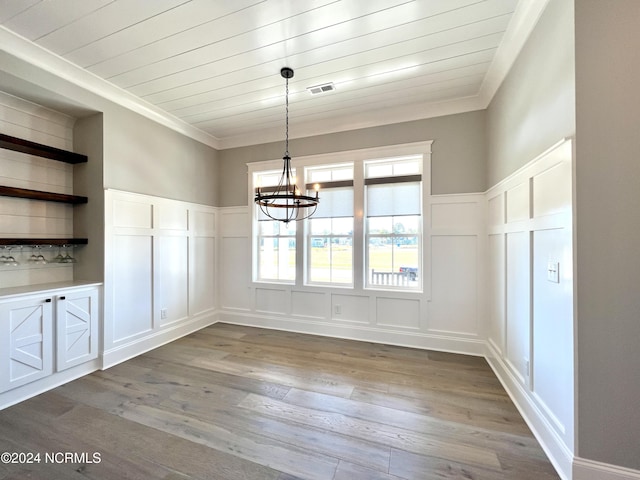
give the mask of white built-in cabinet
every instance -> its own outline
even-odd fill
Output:
[[[48,296],[41,296],[37,295],[0,304],[0,391],[5,391],[45,377],[53,373],[53,317],[52,298]]]
[[[68,293],[62,294],[55,297],[56,329],[56,371],[62,371],[74,366],[98,358],[99,298],[99,292],[97,288],[73,290]]]
[[[12,294],[0,297],[0,393],[8,391],[39,380],[44,379],[77,365],[96,359],[98,355],[100,285],[75,286],[20,294]]]

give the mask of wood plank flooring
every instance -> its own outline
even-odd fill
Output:
[[[543,480],[559,478],[484,359],[472,357],[222,324],[217,324],[107,370],[97,372],[0,412],[0,451],[41,453],[40,464],[0,464],[0,479],[38,479],[57,480],[95,479],[336,480],[401,480],[470,479],[481,480]],[[44,462],[46,452],[70,452],[85,456],[56,462]],[[92,462],[94,452],[99,455],[99,462]]]

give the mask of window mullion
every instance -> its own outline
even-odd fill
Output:
[[[354,177],[354,218],[352,246],[354,275],[353,273],[354,288],[359,290],[363,289],[366,281],[365,276],[368,267],[365,264],[364,215],[365,204],[364,175],[364,165],[363,161],[355,161],[353,173]]]
[[[295,252],[296,258],[296,264],[295,287],[301,287],[304,283],[306,265],[305,262],[305,254],[306,250],[305,245],[305,234],[308,227],[308,220],[304,219],[301,223],[304,224],[299,226],[303,228],[296,228],[295,240],[296,248]]]

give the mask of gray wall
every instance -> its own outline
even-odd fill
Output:
[[[640,2],[633,0],[606,2],[599,0],[580,0],[575,2],[577,126],[576,167],[577,288],[578,420],[578,456],[640,470],[640,272],[640,217],[638,210],[640,203],[640,50]]]
[[[74,268],[74,279],[79,280],[95,280],[104,278],[104,251],[105,241],[104,230],[105,210],[103,190],[103,160],[104,154],[103,129],[103,114],[95,114],[76,121],[74,125],[74,151],[88,156],[88,162],[74,165],[73,188],[74,193],[88,197],[88,203],[74,206],[74,235],[81,238],[89,238],[88,246],[76,249],[74,255],[78,261]]]
[[[485,190],[484,173],[486,167],[485,156],[485,111],[477,111],[422,120],[291,140],[289,149],[295,165],[295,157],[317,154],[421,141],[434,140],[432,160],[432,192],[436,194],[481,192]],[[284,152],[284,131],[283,141],[259,145],[222,150],[218,155],[222,183],[220,186],[221,206],[238,206],[247,204],[247,163],[281,158]]]
[[[126,109],[113,105],[104,112],[105,187],[215,206],[219,205],[218,190],[217,159],[218,151]]]
[[[487,187],[493,186],[563,138],[573,136],[575,132],[575,94],[573,8],[572,2],[568,0],[550,0],[549,4],[508,75],[487,110]]]

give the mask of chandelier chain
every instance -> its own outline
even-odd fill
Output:
[[[289,151],[289,80],[290,79],[286,78],[286,96],[285,103],[286,107],[285,124],[285,156],[290,156]]]

